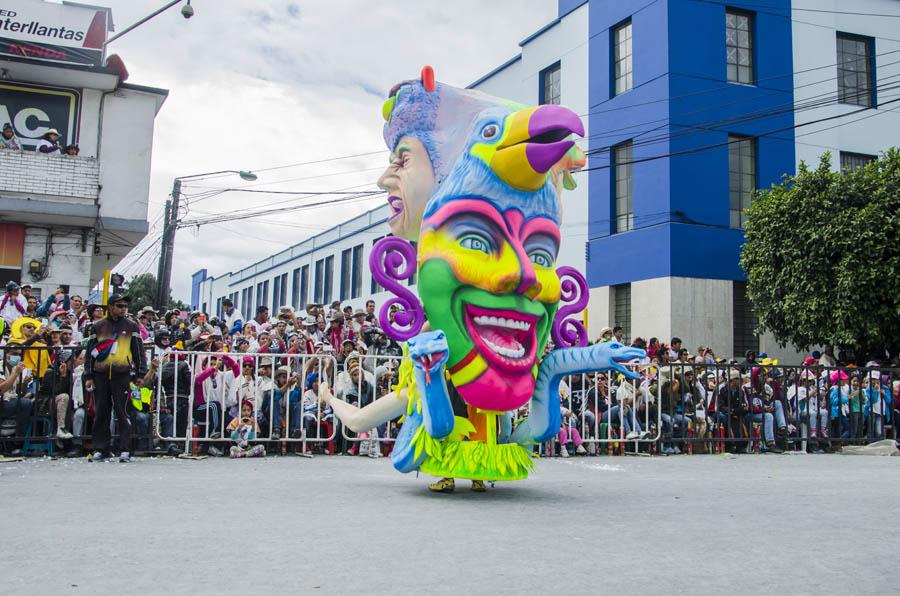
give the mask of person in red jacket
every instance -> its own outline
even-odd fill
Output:
[[[126,317],[129,298],[121,294],[114,294],[109,299],[107,316],[93,324],[93,336],[86,349],[84,377],[86,391],[93,391],[95,410],[92,441],[95,451],[91,457],[92,462],[110,457],[110,417],[115,407],[121,454],[119,458],[121,462],[130,461],[131,425],[126,409],[131,390],[130,385],[131,381],[146,374],[146,361],[138,325]]]

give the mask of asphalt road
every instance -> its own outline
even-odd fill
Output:
[[[455,494],[431,494],[425,489],[430,478],[396,474],[388,461],[346,457],[268,458],[261,460],[136,460],[130,464],[35,460],[0,464],[0,501],[3,505],[0,593],[18,596],[45,595],[368,594],[519,594],[588,595],[699,594],[880,595],[900,592],[897,570],[900,541],[900,457],[855,457],[835,455],[760,455],[651,458],[600,457],[542,460],[530,480],[498,485],[484,494],[470,493],[467,482],[459,482]]]

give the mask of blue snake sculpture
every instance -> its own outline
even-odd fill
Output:
[[[445,368],[449,353],[446,337],[442,331],[422,332],[408,341],[408,348],[416,383],[415,395],[410,396],[409,409],[395,444],[392,456],[393,465],[398,471],[406,473],[428,467],[441,468],[440,462],[429,462],[429,458],[442,459],[445,454],[437,445],[452,447],[471,431],[471,425],[465,418],[455,417],[446,383]],[[561,379],[568,375],[608,370],[614,370],[632,379],[639,379],[638,375],[622,364],[645,355],[644,351],[614,342],[608,342],[585,347],[560,348],[545,356],[540,363],[533,396],[530,401],[529,415],[512,430],[510,412],[505,412],[498,418],[499,430],[496,442],[529,451],[532,445],[548,440],[559,431],[560,415],[558,392]],[[446,468],[445,473],[452,474],[452,470]],[[424,443],[431,447],[418,447]]]

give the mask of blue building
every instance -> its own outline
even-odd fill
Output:
[[[521,43],[521,53],[472,85],[482,90],[528,102],[558,102],[575,109],[586,118],[588,163],[580,177],[573,226],[559,260],[584,269],[591,289],[590,331],[597,335],[603,326],[623,326],[626,337],[681,337],[692,352],[699,345],[712,346],[718,354],[742,356],[749,349],[788,357],[768,336],[756,337],[754,315],[746,298],[745,275],[739,264],[745,218],[754,190],[767,188],[793,173],[801,159],[814,164],[825,151],[831,151],[834,168],[854,167],[896,143],[900,129],[900,115],[878,106],[880,80],[891,81],[900,71],[891,55],[900,48],[889,19],[851,13],[900,14],[896,1],[868,0],[846,3],[779,0],[592,0],[558,0],[558,18]],[[584,225],[583,260],[576,253],[581,233],[576,224]],[[872,108],[865,119],[853,115],[861,107]],[[572,198],[563,197],[564,208],[571,209]],[[816,125],[817,120],[831,117],[838,119]]]

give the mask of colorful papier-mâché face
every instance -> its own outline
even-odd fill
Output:
[[[493,106],[501,106],[516,109],[523,106],[474,90],[457,88],[434,81],[434,71],[426,65],[419,79],[403,81],[393,87],[382,107],[384,121],[384,140],[391,153],[389,166],[379,181],[379,187],[388,192],[388,203],[391,210],[388,223],[393,235],[412,240],[418,236],[425,204],[447,176],[465,147],[464,143],[472,123],[484,109]]]
[[[445,332],[450,350],[449,367],[452,382],[466,402],[483,410],[508,411],[527,403],[533,392],[539,354],[543,353],[560,298],[560,281],[554,269],[560,243],[560,209],[555,189],[546,174],[574,144],[566,139],[571,133],[584,134],[580,119],[572,111],[556,105],[521,109],[494,107],[483,110],[468,132],[466,148],[425,209],[418,245],[418,288],[431,328]]]

